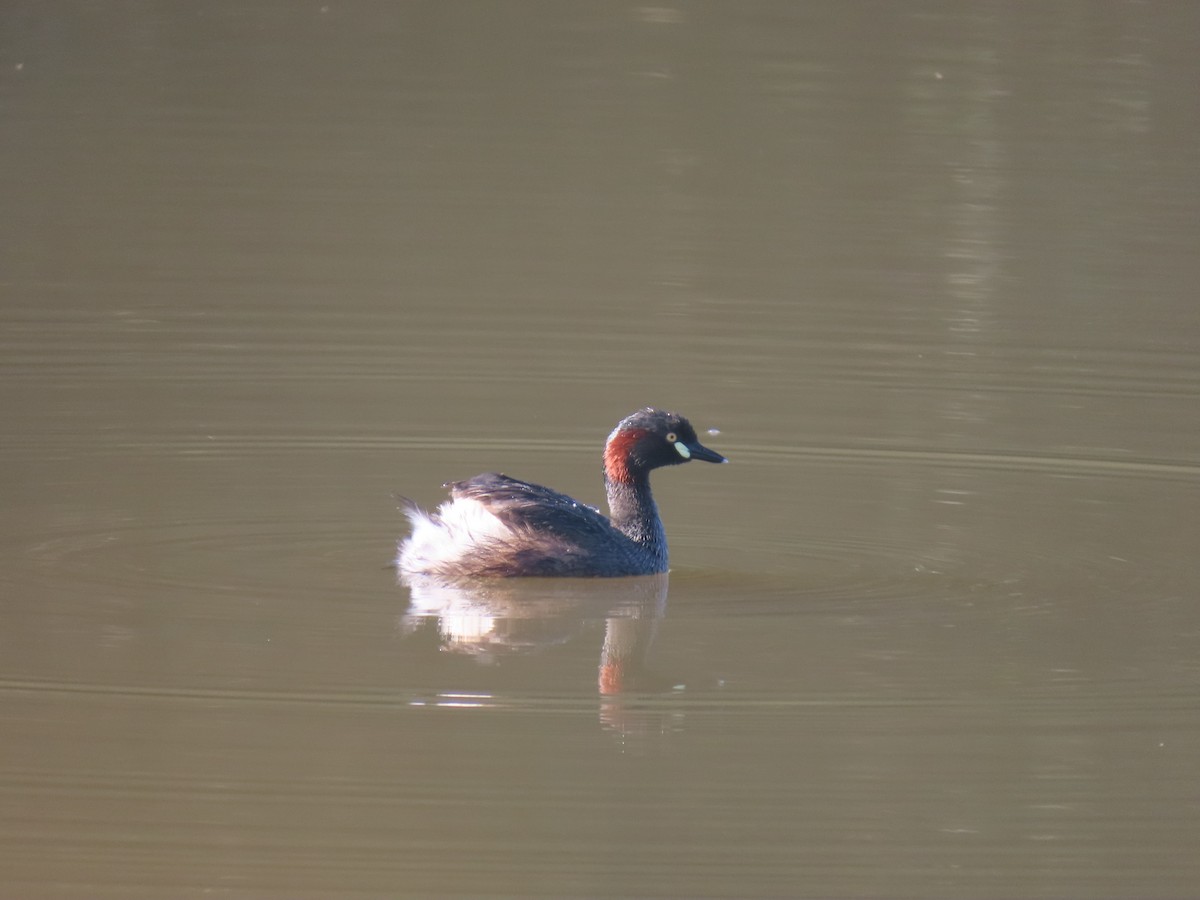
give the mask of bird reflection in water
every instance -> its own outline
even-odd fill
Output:
[[[436,629],[441,650],[470,657],[486,665],[514,656],[531,655],[579,638],[598,619],[606,623],[603,643],[600,649],[597,681],[602,726],[624,739],[676,730],[677,712],[663,708],[661,703],[647,702],[647,695],[670,691],[674,683],[653,673],[648,664],[659,623],[665,615],[669,575],[663,574],[615,579],[446,579],[433,576],[402,575],[401,582],[411,591],[411,602],[398,624],[405,635]]]

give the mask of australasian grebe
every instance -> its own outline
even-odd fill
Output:
[[[652,574],[668,570],[668,552],[664,528],[649,486],[649,472],[655,468],[698,460],[726,463],[727,459],[702,445],[688,420],[677,414],[647,407],[623,419],[609,436],[604,451],[604,477],[611,520],[597,510],[549,488],[494,473],[481,474],[467,480],[446,484],[452,498],[430,514],[405,497],[403,507],[412,525],[412,534],[400,544],[396,563],[402,574],[454,576],[623,576]]]

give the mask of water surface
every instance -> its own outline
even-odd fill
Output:
[[[810,8],[788,3],[316,5],[8,4],[0,15],[1,146],[0,441],[0,894],[25,897],[1192,896],[1199,881],[1200,576],[1200,371],[1197,11],[1191,6],[1107,2],[987,7],[863,2]],[[668,579],[401,586],[389,566],[403,525],[393,491],[435,505],[443,481],[497,469],[600,503],[599,446],[618,418],[647,403],[679,409],[732,464],[656,473],[674,564]]]

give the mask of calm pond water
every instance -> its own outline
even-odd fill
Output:
[[[0,9],[0,261],[0,487],[0,897],[1192,897],[1200,888],[1200,304],[1200,5],[1106,2],[1041,4],[851,3],[11,3]],[[392,492],[435,505],[444,481],[498,469],[600,503],[599,448],[618,418],[647,403],[680,410],[732,464],[660,471],[654,483],[673,549],[669,578],[403,587],[389,566],[404,525]]]

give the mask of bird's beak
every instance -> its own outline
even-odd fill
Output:
[[[688,458],[691,460],[700,460],[715,463],[727,463],[728,461],[724,456],[704,446],[697,442],[685,444],[688,452]]]

